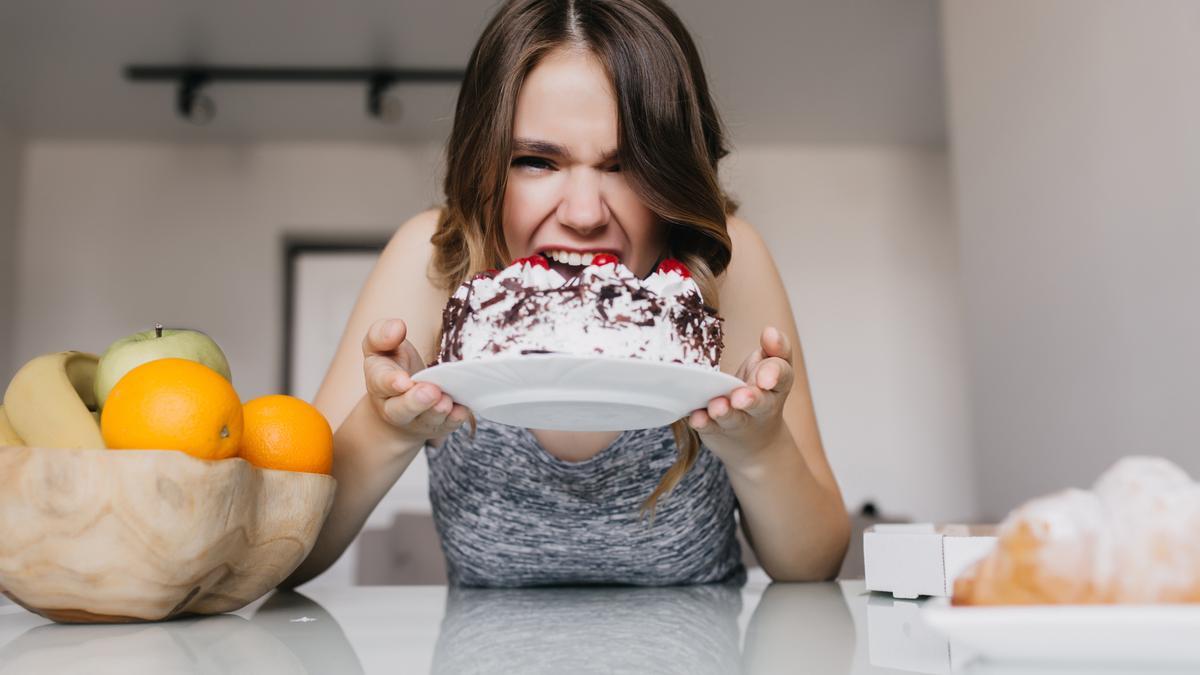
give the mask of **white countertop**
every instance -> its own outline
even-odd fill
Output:
[[[951,647],[914,618],[920,605],[866,592],[861,581],[809,584],[771,584],[754,576],[744,587],[701,586],[656,588],[451,589],[443,586],[407,586],[324,588],[272,594],[233,614],[152,624],[114,625],[57,625],[10,604],[0,605],[0,673],[254,673],[589,673],[815,673],[828,675],[907,672],[988,674],[1065,672],[1061,670],[1017,669],[970,662],[970,655]]]

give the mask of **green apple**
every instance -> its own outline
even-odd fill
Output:
[[[144,363],[163,358],[179,358],[194,361],[210,367],[232,383],[232,377],[226,357],[214,340],[203,332],[187,329],[165,329],[157,323],[154,329],[144,331],[119,339],[111,344],[100,358],[95,377],[94,384],[98,408],[102,409],[110,390],[127,372]]]

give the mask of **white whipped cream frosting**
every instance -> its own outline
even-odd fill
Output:
[[[453,296],[464,300],[468,293],[484,302],[505,290],[502,284],[505,280],[514,279],[529,289],[556,289],[567,283],[568,279],[555,270],[525,263],[508,266],[492,277],[482,275],[461,285]],[[586,266],[579,277],[584,283],[596,280],[605,281],[618,279],[640,284],[648,290],[658,296],[676,298],[689,294],[702,295],[698,286],[692,279],[674,270],[666,272],[655,271],[642,281],[623,263],[610,264]]]
[[[703,303],[698,284],[676,271],[654,272],[642,281],[624,264],[589,265],[575,279],[567,279],[553,269],[525,263],[508,266],[493,277],[481,275],[459,286],[453,297],[469,306],[456,335],[443,335],[442,351],[445,356],[447,340],[458,339],[462,361],[544,352],[578,355],[644,359],[698,366],[715,370],[719,353],[721,320],[712,313],[694,311]]]

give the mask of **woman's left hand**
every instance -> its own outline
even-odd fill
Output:
[[[689,425],[700,433],[702,442],[714,452],[727,466],[742,464],[753,459],[755,454],[778,439],[780,434],[787,431],[783,419],[783,407],[792,385],[794,374],[792,363],[791,347],[783,333],[774,327],[768,326],[761,332],[759,348],[745,358],[735,374],[747,384],[735,389],[728,394],[711,399],[705,408],[694,410],[688,418]]]

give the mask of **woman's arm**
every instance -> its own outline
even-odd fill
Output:
[[[423,447],[423,443],[399,438],[392,427],[377,416],[365,394],[351,411],[334,436],[334,453],[333,476],[337,482],[333,505],[312,549],[300,566],[280,584],[281,588],[292,588],[308,581],[322,573],[338,559],[358,534],[371,513]]]
[[[751,225],[733,216],[727,221],[735,255],[720,281],[719,299],[726,330],[722,370],[745,377],[762,388],[751,395],[742,388],[732,402],[727,396],[714,399],[704,413],[693,413],[692,420],[703,440],[723,461],[739,501],[744,532],[763,568],[773,579],[795,581],[832,579],[837,574],[849,540],[849,521],[838,484],[828,463],[820,437],[794,319],[784,286],[768,249]]]
[[[372,408],[364,375],[364,337],[378,319],[396,317],[406,319],[409,340],[426,359],[434,341],[444,298],[425,273],[432,254],[431,237],[436,226],[438,211],[423,211],[400,227],[387,245],[361,291],[341,339],[335,357],[313,401],[335,430],[333,476],[338,481],[332,508],[313,549],[303,563],[280,585],[285,588],[295,587],[322,573],[339,558],[366,522],[369,515],[422,448],[424,442],[400,433]]]

